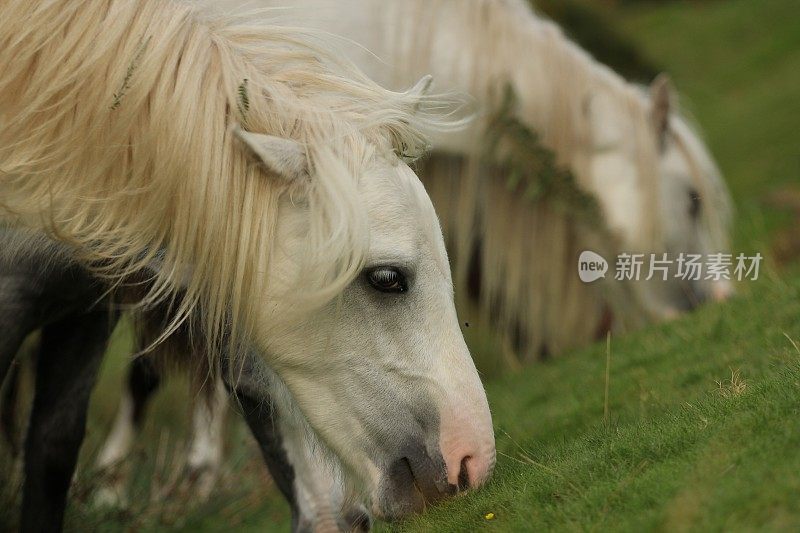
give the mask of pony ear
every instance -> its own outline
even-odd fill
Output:
[[[295,183],[301,180],[307,180],[310,176],[308,165],[307,153],[302,144],[294,140],[270,135],[248,132],[237,125],[234,130],[234,135],[246,145],[252,153],[269,172],[278,176],[287,182]]]
[[[652,119],[658,139],[662,144],[669,129],[669,116],[674,105],[674,91],[672,83],[668,75],[664,73],[660,73],[653,81],[650,86],[651,102],[652,107],[651,109]]]
[[[412,104],[414,112],[418,111],[422,101],[429,91],[433,81],[433,75],[425,75],[413,86],[405,93],[413,99]]]

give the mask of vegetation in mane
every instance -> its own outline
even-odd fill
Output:
[[[3,2],[0,12],[0,221],[40,231],[74,247],[79,259],[115,284],[157,262],[160,266],[151,278],[152,288],[141,303],[146,306],[184,294],[174,302],[174,318],[165,335],[201,306],[206,317],[203,327],[213,344],[220,340],[224,329],[240,327],[243,336],[254,322],[254,294],[264,294],[263,273],[269,261],[279,199],[289,186],[265,177],[263,168],[251,163],[231,133],[239,122],[251,131],[295,139],[307,147],[310,168],[317,174],[309,195],[308,269],[313,276],[308,289],[321,300],[335,294],[359,269],[366,241],[363,206],[359,205],[354,189],[366,162],[377,155],[425,144],[416,129],[418,97],[383,90],[350,67],[320,50],[318,37],[295,30],[218,14],[173,0],[88,0],[84,2]]]
[[[487,143],[483,157],[488,161],[498,162],[505,170],[508,190],[521,192],[523,198],[529,202],[544,201],[552,204],[555,209],[562,211],[587,224],[604,226],[603,218],[595,197],[578,186],[575,176],[569,169],[557,165],[553,152],[542,145],[539,134],[517,117],[517,98],[512,89],[507,86],[503,102],[497,111],[493,113],[487,123],[486,134]]]

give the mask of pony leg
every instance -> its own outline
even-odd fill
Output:
[[[201,499],[205,499],[210,495],[220,470],[223,453],[223,431],[227,411],[228,393],[222,380],[217,378],[213,386],[204,388],[209,397],[200,400],[193,413],[192,439],[188,455],[187,466],[190,481],[195,485],[197,493]]]
[[[124,459],[129,453],[135,436],[141,428],[147,404],[149,400],[160,385],[160,375],[148,357],[138,357],[130,364],[126,385],[120,403],[114,426],[101,451],[96,462],[97,469],[106,469],[114,466]]]
[[[28,378],[35,375],[35,351],[38,350],[39,342],[38,335],[32,335],[27,338],[20,349],[6,376],[5,382],[0,387],[2,394],[0,401],[0,429],[8,446],[13,464],[9,472],[8,486],[20,486],[23,478],[23,446],[27,420],[29,412],[27,404],[20,401],[21,385]]]
[[[16,287],[14,281],[0,276],[0,332],[3,332],[0,336],[0,384],[2,384],[25,338],[37,327],[35,317],[36,307]]]
[[[299,519],[298,531],[333,531],[368,532],[371,528],[371,519],[368,511],[353,495],[346,492],[342,475],[335,463],[326,461],[321,445],[315,439],[311,430],[304,421],[297,420],[290,416],[278,417],[278,432],[282,440],[288,462],[294,467],[294,490]]]
[[[34,356],[18,358],[26,337],[37,327],[36,306],[19,288],[19,282],[12,277],[0,276],[0,347],[0,390],[2,390],[2,407],[0,413],[0,429],[11,449],[14,457],[19,457],[20,439],[18,435],[17,404],[17,396],[22,365]]]
[[[126,502],[125,490],[126,480],[120,468],[124,460],[129,454],[135,439],[142,427],[147,405],[149,401],[160,385],[161,379],[157,368],[149,356],[138,356],[130,363],[127,379],[113,428],[106,440],[95,464],[98,471],[103,472],[104,484],[98,490],[94,497],[94,504],[100,507],[122,507]]]
[[[89,400],[109,337],[117,318],[105,309],[76,317],[65,318],[44,328],[37,364],[35,396],[25,447],[25,476],[22,507],[21,532],[61,531],[68,489],[74,472],[80,446],[84,437]]]
[[[277,427],[275,410],[272,401],[256,397],[248,393],[247,389],[238,388],[234,389],[242,415],[258,444],[266,465],[274,482],[290,506],[292,517],[292,532],[302,531],[300,524],[306,522],[301,515],[296,496],[294,485],[295,478],[294,469],[289,460],[283,447],[282,439]]]

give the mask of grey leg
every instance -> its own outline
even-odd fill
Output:
[[[52,532],[61,530],[68,491],[85,431],[88,403],[111,331],[118,318],[105,309],[78,316],[68,317],[47,326],[43,331],[41,347],[37,363],[35,398],[25,448],[25,480],[23,491],[21,530],[25,532]]]

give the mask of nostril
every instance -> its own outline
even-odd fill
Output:
[[[471,457],[466,455],[461,461],[460,465],[460,469],[458,477],[458,491],[463,491],[467,490],[470,486],[470,482],[468,468],[467,464]]]
[[[356,533],[366,533],[371,531],[372,520],[366,509],[359,505],[359,506],[346,512],[340,521],[339,526],[343,531],[348,531]]]
[[[494,448],[485,452],[478,450],[469,450],[469,454],[464,454],[466,450],[460,452],[452,455],[452,459],[448,463],[448,481],[453,490],[458,491],[462,491],[479,487],[487,480],[494,466]],[[460,456],[460,460],[456,459]]]
[[[479,413],[474,416],[468,416],[464,413],[459,412],[448,419],[447,425],[441,428],[440,446],[441,454],[446,466],[446,479],[453,491],[478,488],[488,479],[495,461],[495,445],[490,416],[487,409],[487,413]]]

